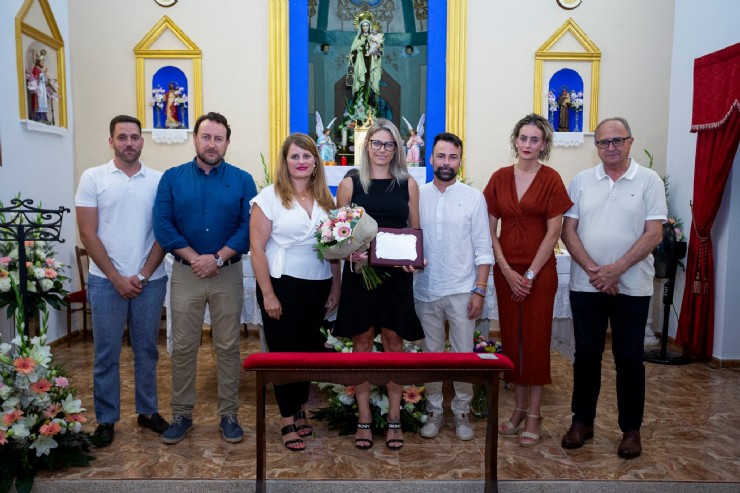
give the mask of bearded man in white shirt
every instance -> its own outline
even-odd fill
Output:
[[[452,352],[472,352],[476,319],[481,315],[490,268],[493,263],[492,247],[485,200],[481,192],[456,179],[461,163],[463,144],[458,136],[445,132],[435,136],[431,159],[434,175],[433,181],[420,187],[419,210],[427,265],[424,270],[416,273],[414,286],[415,308],[425,333],[424,352],[445,352],[445,322],[449,322],[449,339]],[[461,440],[470,440],[475,437],[468,418],[473,393],[471,383],[454,382],[455,396],[451,404],[457,437]],[[427,400],[427,421],[419,433],[426,438],[436,437],[444,424],[442,382],[432,382],[425,385]]]

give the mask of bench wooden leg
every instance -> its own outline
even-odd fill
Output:
[[[256,493],[266,493],[266,451],[265,408],[265,386],[266,384],[263,372],[258,371],[256,374],[256,410],[257,414],[256,427],[256,438],[257,454],[256,461],[257,465],[256,476]]]
[[[484,493],[497,493],[497,453],[498,431],[498,408],[499,386],[499,376],[500,372],[494,372],[490,380],[487,384],[487,396],[488,412],[486,432],[485,465],[484,464],[485,472]]]

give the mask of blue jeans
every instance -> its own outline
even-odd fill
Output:
[[[166,292],[167,276],[151,281],[144,289],[140,295],[132,299],[123,298],[108,279],[89,274],[87,294],[92,313],[94,344],[94,403],[97,422],[111,424],[120,420],[120,357],[125,326],[128,321],[129,335],[134,356],[135,401],[137,414],[152,414],[158,412],[157,380],[156,371],[158,359],[157,343],[164,299]]]
[[[643,360],[645,327],[649,310],[650,296],[609,295],[604,293],[569,291],[573,317],[575,341],[574,384],[572,401],[573,421],[592,427],[594,422],[601,383],[601,370],[607,327],[610,323],[612,331],[612,349],[616,370],[616,384],[619,427],[624,432],[640,429],[644,412],[645,390],[645,371]]]

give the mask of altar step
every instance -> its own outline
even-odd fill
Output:
[[[229,493],[234,492],[255,493],[255,480],[185,480],[181,479],[161,480],[103,480],[41,479],[34,483],[33,493],[132,493],[173,493],[188,492]],[[737,493],[740,487],[739,483],[701,482],[638,481],[499,481],[498,493],[635,493]],[[450,493],[482,493],[484,484],[480,481],[323,481],[267,480],[267,493]]]

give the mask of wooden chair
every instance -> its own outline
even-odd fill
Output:
[[[72,313],[83,311],[83,319],[82,334],[83,340],[86,340],[87,334],[87,325],[88,315],[91,315],[91,310],[87,301],[86,283],[89,260],[86,249],[76,246],[75,250],[81,289],[69,294],[63,298],[68,303],[67,308],[67,341],[68,347],[71,346],[71,336],[72,328],[71,323]],[[76,307],[73,305],[81,305]]]

